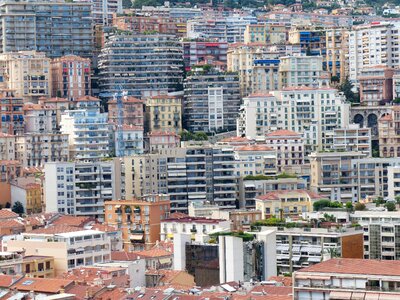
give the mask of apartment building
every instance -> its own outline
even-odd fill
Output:
[[[376,211],[355,211],[350,217],[353,222],[356,222],[362,226],[364,234],[364,258],[366,259],[399,260],[399,243],[400,221],[400,215],[398,212]]]
[[[392,199],[396,199],[396,197],[400,196],[400,166],[389,166],[387,167],[388,187],[388,198],[394,200]]]
[[[273,23],[267,24],[269,23],[265,24],[266,40],[267,45],[268,44],[284,44],[287,40],[288,32],[287,27],[285,24]]]
[[[124,95],[122,98],[122,124],[127,125],[139,126],[144,127],[144,101],[133,97]],[[109,122],[114,124],[118,124],[118,120],[119,116],[118,111],[117,99],[115,98],[109,101],[108,102],[108,118]]]
[[[292,87],[277,91],[272,91],[266,95],[255,95],[244,99],[244,103],[241,107],[238,120],[238,128],[237,132],[239,136],[244,134],[248,137],[253,138],[262,137],[269,132],[281,129],[293,131],[303,135],[304,139],[304,147],[306,155],[316,150],[329,149],[333,143],[333,130],[337,128],[346,127],[349,119],[349,104],[345,102],[344,96],[334,89],[330,88]]]
[[[398,34],[400,25],[398,21],[389,22],[383,21],[381,22],[373,22],[369,24],[356,26],[350,31],[348,44],[349,46],[349,77],[353,82],[357,82],[358,78],[361,74],[361,70],[367,67],[371,67],[379,65],[391,68],[396,67],[399,63],[399,47],[398,49],[399,38]],[[374,41],[380,41],[379,43]]]
[[[170,132],[149,132],[145,138],[145,148],[148,153],[153,153],[158,152],[163,149],[174,148],[179,148],[180,146],[180,136],[174,133]]]
[[[234,173],[234,153],[232,149],[220,147],[214,147],[207,145],[202,146],[191,146],[184,148],[163,149],[156,153],[149,154],[124,158],[124,161],[126,197],[139,197],[149,194],[166,194],[170,195],[171,207],[172,212],[178,211],[185,212],[190,201],[209,201],[228,208],[236,208],[237,204],[236,185],[236,177]]]
[[[276,232],[277,265],[279,274],[283,274],[292,273],[306,267],[308,267],[335,257],[348,258],[363,258],[363,231],[352,228],[343,228],[338,229],[314,228],[273,228]]]
[[[68,110],[71,103],[68,99],[55,97],[56,98],[46,98],[42,97],[44,98],[39,98],[39,100],[38,104],[45,105],[43,106],[55,109],[56,113],[56,122],[59,126],[61,119],[61,114],[66,110]]]
[[[0,46],[0,53],[6,53],[20,51],[34,50],[44,52],[50,58],[60,57],[69,54],[90,58],[92,56],[93,48],[92,15],[92,7],[91,3],[51,2],[18,2],[6,1],[1,4],[0,8],[1,32],[5,32],[0,37],[1,41]],[[62,35],[52,35],[46,34],[50,29],[57,31],[62,32]]]
[[[388,67],[384,65],[382,66],[368,66],[361,69],[359,74],[358,79],[360,90],[360,103],[363,105],[372,106],[376,106],[383,105],[393,100],[393,83],[394,69]]]
[[[16,136],[4,133],[0,133],[0,160],[15,160],[15,142]]]
[[[91,15],[92,17],[93,23],[100,25],[107,26],[111,26],[113,22],[113,14],[123,14],[122,0],[74,0],[73,3],[90,3],[92,7]]]
[[[251,145],[239,146],[234,148],[235,158],[235,174],[239,177],[263,175],[268,176],[273,176],[277,174],[277,159],[276,152],[273,148],[266,144]]]
[[[69,135],[69,150],[71,158],[79,160],[97,160],[102,158],[109,157],[110,153],[109,146],[109,125],[107,121],[108,117],[108,113],[101,113],[95,110],[78,109],[76,110],[67,110],[61,117],[61,133]]]
[[[145,109],[146,113],[146,121],[145,128],[147,132],[153,132],[157,131],[179,133],[182,131],[182,100],[180,97],[164,95],[154,96],[146,99],[146,104]]]
[[[361,152],[366,153],[368,157],[372,155],[371,142],[371,128],[360,128],[359,124],[349,124],[347,127],[334,129],[333,136],[333,142],[332,149],[338,151]]]
[[[323,62],[323,56],[302,56],[291,56],[281,57],[278,71],[279,75],[279,89],[291,87],[298,87],[302,86],[313,87],[319,87],[323,82],[327,83],[326,79],[324,79]]]
[[[393,166],[399,166],[400,160],[396,158],[379,158],[367,157],[365,153],[359,152],[327,152],[325,153],[313,153],[310,155],[311,169],[311,190],[322,194],[331,200],[340,201],[344,203],[348,201],[354,202],[364,199],[368,196],[388,198],[389,189],[388,182],[388,167]]]
[[[13,205],[17,202],[21,203],[24,209],[24,213],[28,214],[33,214],[42,212],[42,206],[43,202],[42,195],[42,187],[40,183],[31,182],[29,181],[17,180],[11,184],[11,205]]]
[[[326,29],[326,35],[325,39],[326,45],[325,68],[331,75],[339,78],[340,82],[343,82],[349,74],[349,63],[347,58],[346,60],[346,54],[347,56],[349,46],[348,43],[349,33],[347,29],[343,28],[333,28],[331,29]]]
[[[66,134],[51,133],[43,132],[45,133],[33,132],[31,133],[27,133],[21,136],[16,136],[15,141],[15,158],[21,162],[23,167],[43,167],[46,162],[67,162],[69,159],[69,152],[68,135]]]
[[[99,79],[100,97],[108,99],[112,98],[114,94],[122,90],[128,92],[129,95],[139,98],[144,98],[181,90],[181,86],[183,78],[183,68],[182,46],[175,36],[159,34],[150,34],[146,35],[128,34],[125,32],[110,35],[101,51],[98,64],[99,72]],[[150,66],[148,62],[153,62]]]
[[[46,163],[44,169],[45,177],[44,192],[46,212],[57,212],[80,216],[88,216],[96,218],[100,220],[104,220],[104,202],[113,199],[120,199],[123,192],[123,176],[120,169],[119,161],[116,157],[114,160],[99,162],[56,162]]]
[[[314,56],[325,56],[326,52],[326,35],[325,31],[315,29],[313,25],[309,26],[296,26],[291,28],[288,33],[288,42],[292,44],[300,44],[301,49],[302,53],[306,53],[307,55]]]
[[[114,127],[114,131],[121,130],[121,136],[119,136],[119,133],[116,133],[114,137],[114,142],[116,154],[118,156],[130,156],[138,154],[142,154],[144,151],[144,136],[143,131],[144,133],[143,127],[139,126],[129,125],[122,125],[122,128],[116,129],[119,127]],[[119,138],[123,137],[122,138],[122,143],[119,143]],[[117,148],[121,146],[121,149]]]
[[[392,111],[388,114],[382,117],[378,121],[378,125],[379,147],[379,153],[381,157],[400,157],[400,133],[399,129],[400,117],[400,106],[393,106]]]
[[[186,71],[190,71],[192,67],[206,60],[206,58],[211,56],[215,60],[226,64],[227,60],[227,56],[228,44],[227,42],[211,42],[203,41],[205,42],[195,41],[182,41],[183,48],[184,64]]]
[[[271,94],[260,94],[253,94],[243,98],[243,103],[240,107],[237,122],[237,136],[245,136],[253,139],[260,138],[264,138],[267,133],[278,129],[278,110],[276,98]]]
[[[37,102],[39,97],[46,97],[51,95],[51,79],[50,60],[44,52],[28,51],[18,51],[20,52],[4,53],[0,55],[0,67],[3,69],[2,74],[3,80],[6,84],[7,88],[14,90],[16,96],[24,98],[24,101],[30,101]]]
[[[272,11],[265,15],[265,18],[271,22],[277,22],[295,24],[313,24],[317,26],[325,27],[327,26],[348,27],[353,24],[353,20],[350,16],[342,15],[325,14],[309,12],[289,11]]]
[[[15,135],[24,134],[24,115],[23,108],[24,102],[23,98],[15,96],[15,91],[11,90],[3,90],[0,96],[0,113],[1,117],[0,122],[0,132]]]
[[[126,252],[134,251],[138,251],[151,248],[160,240],[161,222],[169,216],[170,206],[170,202],[167,195],[154,195],[147,195],[139,199],[125,200],[118,200],[108,201],[104,203],[105,213],[106,217],[104,222],[108,225],[117,226],[122,233],[123,247]]]
[[[187,38],[192,39],[201,39],[214,40],[223,42],[227,42],[227,28],[226,19],[224,18],[213,16],[204,16],[200,17],[197,17],[193,19],[187,21]]]
[[[11,251],[6,251],[4,252],[0,252],[1,261],[0,266],[0,271],[5,275],[18,275],[22,273],[22,264],[23,258],[22,254],[17,252]]]
[[[25,125],[25,133],[54,133],[58,131],[59,125],[57,122],[57,118],[56,109],[51,107],[46,106],[41,104],[36,104],[28,103],[23,106]]]
[[[399,261],[390,261],[370,260],[343,258],[336,258],[302,269],[293,274],[293,299],[351,299],[356,298],[367,299],[371,298],[386,299],[397,299],[400,294],[398,283],[400,279],[399,269],[400,265]]]
[[[31,255],[29,256],[24,256],[23,258],[22,267],[23,273],[30,277],[37,278],[55,278],[54,262],[54,258],[50,256]]]
[[[228,220],[217,219],[213,219],[197,217],[181,217],[173,218],[173,217],[161,221],[161,240],[173,240],[175,234],[191,234],[191,240],[197,240],[201,239],[201,236],[204,236],[214,232],[227,231],[231,230],[231,222]]]
[[[277,90],[279,86],[279,75],[278,73],[280,61],[280,57],[284,56],[291,55],[291,47],[287,46],[280,47],[257,43],[250,44],[236,44],[230,45],[227,54],[227,67],[228,71],[238,72],[240,76],[240,83],[241,95],[244,97],[256,93],[265,93],[271,90]],[[297,50],[300,54],[300,49]]]
[[[105,232],[94,230],[82,230],[81,228],[64,226],[50,226],[47,228],[42,228],[33,230],[22,234],[23,240],[11,240],[7,242],[7,248],[10,251],[25,251],[25,255],[32,255],[49,256],[54,257],[54,261],[55,275],[57,276],[74,268],[82,266],[91,266],[95,264],[110,261],[111,250],[110,241]]]
[[[241,101],[240,97],[239,82],[239,76],[235,73],[223,72],[215,68],[208,69],[204,67],[197,66],[186,78],[184,84],[184,91],[183,110],[185,118],[184,123],[186,123],[185,128],[191,131],[216,132],[224,130],[230,131],[236,129],[236,120]]]
[[[264,195],[257,196],[253,199],[255,199],[255,203],[256,209],[262,211],[262,220],[273,216],[286,218],[285,217],[297,216],[305,212],[309,212],[313,211],[313,203],[324,198],[320,195],[307,190],[277,190],[275,191],[271,191]]]
[[[250,43],[258,43],[265,44],[266,42],[266,29],[264,24],[248,24],[246,27],[244,34],[244,42],[245,44]]]
[[[52,97],[61,97],[72,100],[86,96],[91,95],[91,66],[90,68],[91,60],[88,58],[84,58],[74,55],[67,55],[62,57],[53,59],[50,67],[51,71],[52,89],[51,93]]]
[[[304,155],[305,151],[304,142],[302,135],[296,132],[288,130],[278,130],[266,134],[265,139],[265,143],[271,147],[276,151],[277,155],[277,166],[278,172],[282,172],[285,170],[298,167],[304,164]]]

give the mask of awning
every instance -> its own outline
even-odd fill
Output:
[[[121,207],[121,205],[115,205],[115,209],[116,207],[117,209]]]
[[[352,298],[350,299],[355,300],[364,300],[365,297],[365,293],[361,292],[353,292],[352,294]]]
[[[301,279],[318,280],[330,280],[330,277],[328,276],[324,276],[310,275],[302,274],[298,274],[294,277],[297,279]]]
[[[293,256],[292,259],[292,261],[299,261],[300,260],[300,256]]]
[[[379,300],[379,293],[366,293],[365,296],[364,300]]]
[[[352,296],[352,293],[350,292],[344,292],[334,291],[329,294],[329,299],[345,300],[348,299],[350,300]]]
[[[289,245],[281,244],[276,246],[276,250],[287,251],[289,250]]]
[[[321,262],[321,257],[309,257],[308,260],[310,262]]]
[[[248,188],[252,187],[255,188],[255,184],[247,183],[246,183],[243,185],[247,188]]]
[[[160,258],[159,261],[160,264],[167,264],[171,263],[171,258]]]
[[[83,248],[77,248],[76,251],[79,252],[83,252],[86,250]]]
[[[142,240],[143,238],[143,234],[131,234],[130,237],[131,240]]]
[[[174,235],[172,233],[168,233],[170,234],[167,234],[167,238],[172,239],[173,239]]]

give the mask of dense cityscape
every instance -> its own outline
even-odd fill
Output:
[[[0,300],[330,300],[400,300],[400,1],[396,0],[171,0],[0,0]]]

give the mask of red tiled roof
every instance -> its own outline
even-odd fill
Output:
[[[280,286],[262,285],[258,285],[260,286],[256,286],[250,291],[253,292],[261,292],[266,294],[267,295],[290,295],[292,292],[292,287],[286,286]]]
[[[247,146],[243,146],[237,147],[236,146],[234,150],[239,151],[273,151],[274,149],[266,145],[249,145]]]
[[[245,98],[252,98],[267,97],[273,97],[273,95],[269,93],[254,93],[249,95]]]
[[[60,290],[64,289],[72,285],[73,285],[73,281],[69,280],[49,278],[34,278],[28,277],[30,278],[25,278],[19,281],[11,287],[17,290],[24,291],[30,291],[55,294],[60,292]]]
[[[116,288],[112,290],[107,290],[103,293],[96,297],[96,299],[101,300],[111,300],[109,299],[116,300],[122,300],[127,299],[127,293],[125,290]]]
[[[278,137],[285,136],[299,136],[302,134],[289,130],[284,129],[282,130],[277,130],[266,134],[266,137],[275,137],[280,136]]]
[[[48,235],[54,234],[58,234],[70,232],[74,232],[84,230],[84,229],[79,227],[67,225],[53,225],[46,228],[40,228],[29,231],[28,233],[35,234],[50,234]]]
[[[234,136],[236,137],[230,137],[222,139],[220,142],[249,142],[253,141],[251,140],[246,137]]]
[[[78,98],[73,101],[73,102],[77,102],[92,101],[100,101],[100,99],[92,96],[83,96],[85,97]]]
[[[148,132],[148,136],[175,136],[179,137],[179,135],[173,132],[169,132],[165,131],[166,132],[158,131],[154,131],[149,133]]]
[[[52,226],[66,226],[79,227],[83,228],[84,225],[94,220],[89,217],[79,216],[66,215],[62,215],[51,223]]]
[[[278,200],[282,197],[278,197],[281,196],[283,197],[291,194],[298,193],[309,196],[312,199],[321,199],[325,197],[307,190],[275,190],[277,191],[273,191],[266,194],[255,197],[255,199],[263,201],[272,201]]]
[[[270,281],[275,281],[281,283],[285,286],[292,286],[292,277],[282,276],[272,276],[267,279]]]
[[[133,130],[139,131],[143,131],[143,126],[131,125],[124,124],[123,126],[122,124],[122,130],[126,131]]]
[[[128,97],[123,97],[122,102],[125,103],[142,103],[143,105],[144,101],[143,100],[130,96],[126,96]],[[109,101],[108,100],[108,104],[115,104],[117,100],[113,99]]]
[[[2,219],[4,220],[0,220],[0,228],[7,228],[22,229],[24,228],[24,224],[21,222],[17,220],[13,219]]]
[[[334,258],[300,270],[296,273],[299,274],[304,272],[327,273],[352,274],[367,275],[390,276],[400,276],[400,261],[396,260],[392,261],[380,260],[354,259],[348,258]]]
[[[135,252],[134,252],[137,256],[142,257],[142,256],[148,258],[155,258],[159,257],[172,256],[172,253],[163,249],[158,249],[154,248],[152,249],[146,250]]]
[[[90,229],[95,230],[106,232],[112,232],[119,231],[116,227],[108,225],[97,223],[96,223],[92,225],[91,224]]]
[[[12,209],[1,209],[0,212],[0,220],[3,219],[10,219],[19,217],[20,216],[16,213],[12,211],[10,210]]]
[[[121,251],[111,251],[111,260],[116,261],[134,261],[139,259],[141,257],[136,254],[138,253],[136,253]]]
[[[2,288],[6,288],[10,286],[14,283],[24,277],[20,275],[5,275],[1,274],[0,277],[0,287]]]

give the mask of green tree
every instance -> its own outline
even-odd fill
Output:
[[[345,207],[346,205],[346,209],[349,211],[352,211],[353,209],[353,205],[351,201],[347,201],[349,202],[346,202]]]
[[[314,211],[318,211],[323,209],[324,208],[329,207],[329,206],[331,202],[331,201],[327,199],[324,199],[314,202],[313,206],[314,210]]]
[[[385,207],[388,211],[396,211],[396,207],[395,203],[391,202],[388,202],[384,205]]]
[[[366,209],[366,205],[363,203],[357,202],[354,207],[354,210],[358,211],[362,211]]]
[[[22,215],[24,212],[24,208],[21,202],[17,201],[18,202],[15,202],[12,208],[12,211],[20,215]]]
[[[400,204],[400,196],[396,196],[395,199],[397,204]]]
[[[343,83],[339,85],[339,91],[343,92],[347,100],[352,103],[359,103],[359,100],[355,93],[353,91],[354,86],[349,79],[347,77]]]

